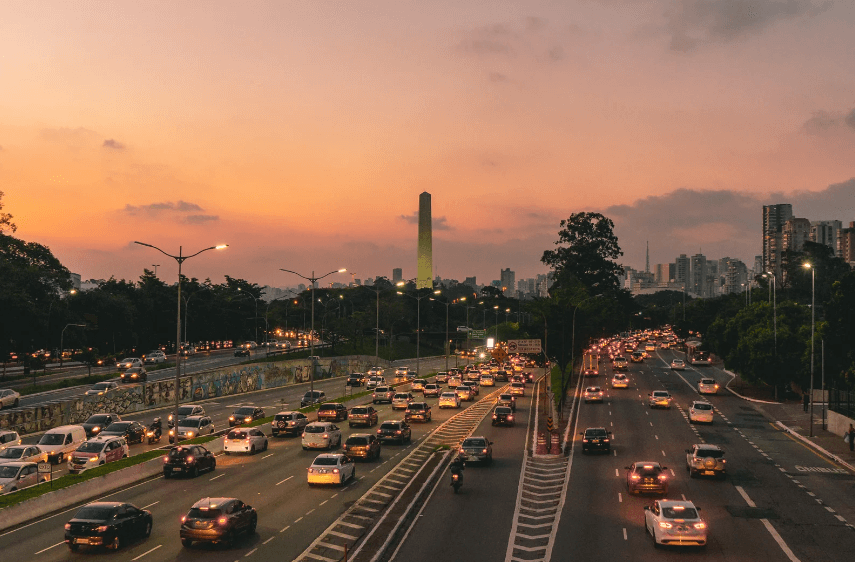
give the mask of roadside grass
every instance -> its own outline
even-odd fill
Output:
[[[561,396],[562,374],[561,367],[557,364],[552,367],[550,374],[550,386],[554,394],[556,406],[560,403]]]

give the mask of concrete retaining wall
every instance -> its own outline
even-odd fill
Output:
[[[850,418],[833,411],[829,410],[827,412],[827,421],[828,431],[843,438],[844,434],[849,431],[849,424],[855,424],[855,419]]]
[[[40,406],[19,408],[0,413],[0,429],[12,429],[24,434],[39,432],[62,425],[82,423],[94,413],[113,412],[121,415],[171,405],[175,400],[175,381],[173,377],[135,385],[124,386],[100,396],[80,396],[67,400],[49,402]],[[307,359],[296,359],[253,365],[236,366],[181,377],[178,391],[181,402],[189,402],[271,388],[308,381],[311,367]],[[379,362],[374,356],[347,356],[319,360],[315,378],[322,379],[346,375],[350,372],[363,372]]]

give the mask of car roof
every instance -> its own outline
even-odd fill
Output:
[[[341,458],[345,456],[344,454],[332,453],[324,453],[318,455],[313,462],[313,463],[319,459],[322,458],[333,458],[337,459]]]
[[[323,421],[313,421],[315,422],[311,422],[307,425],[322,426],[329,426],[333,424],[331,422]]]
[[[109,508],[116,508],[126,504],[124,502],[92,502],[81,507],[88,507]]]
[[[199,500],[193,504],[192,508],[215,508],[228,502],[234,501],[236,498],[231,498],[219,497],[215,498],[207,497]]]
[[[280,411],[282,412],[277,412],[276,416],[277,415],[294,414],[296,414],[300,412],[292,411]]]
[[[669,394],[669,392],[665,390],[655,390],[654,389],[653,394],[657,394],[661,395],[664,394]]]
[[[660,501],[660,507],[672,507],[697,508],[692,502],[687,500],[683,501],[679,500],[672,500],[664,499]]]
[[[38,464],[30,461],[15,461],[13,462],[8,462],[3,464],[2,466],[9,466],[20,467],[32,465],[36,465]]]
[[[722,451],[722,450],[718,445],[701,443],[702,444],[694,444],[693,447],[694,448],[713,450]]]
[[[365,437],[372,437],[376,436],[374,434],[366,433],[354,433],[350,434],[349,438],[354,437],[364,438]]]
[[[661,468],[661,466],[659,462],[655,461],[634,461],[636,462],[634,464],[638,467],[647,465],[651,465],[655,468]]]

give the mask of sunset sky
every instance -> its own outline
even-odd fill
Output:
[[[89,278],[136,278],[157,262],[161,278],[173,282],[178,267],[134,239],[186,254],[223,241],[231,248],[186,262],[186,275],[221,282],[225,274],[279,287],[300,282],[278,268],[321,273],[345,266],[359,278],[390,274],[394,266],[415,277],[418,194],[428,190],[433,198],[435,271],[441,276],[489,283],[506,266],[523,278],[547,271],[539,260],[556,238],[559,221],[577,211],[600,211],[614,220],[627,265],[643,269],[645,240],[650,242],[651,264],[669,262],[679,253],[737,257],[752,265],[760,247],[761,205],[791,201],[796,217],[855,221],[855,3],[850,0],[560,0],[504,0],[200,2],[0,1],[0,186],[21,238],[47,244],[70,270]]]

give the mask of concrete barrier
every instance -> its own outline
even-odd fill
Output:
[[[176,383],[174,377],[144,383],[124,386],[99,396],[79,396],[66,400],[48,402],[41,405],[0,412],[0,430],[13,429],[21,434],[37,433],[61,425],[82,423],[94,413],[113,412],[122,415],[174,404]],[[180,379],[178,392],[181,402],[195,401],[290,385],[309,380],[311,366],[307,359],[292,359],[268,363],[234,366],[186,376]],[[380,361],[374,356],[347,356],[320,359],[314,378],[321,379],[343,376],[351,372],[363,372]]]

